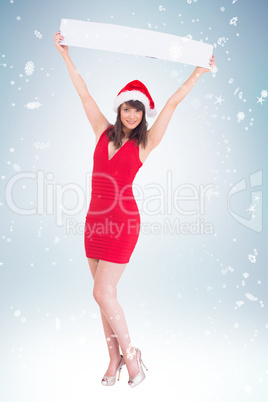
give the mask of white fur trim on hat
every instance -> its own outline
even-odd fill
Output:
[[[118,95],[114,101],[114,111],[117,112],[119,106],[125,102],[127,102],[131,100],[136,100],[140,101],[144,105],[147,117],[154,117],[157,115],[157,111],[154,109],[150,109],[150,105],[149,100],[146,95],[139,91],[133,90],[130,91],[125,91]]]

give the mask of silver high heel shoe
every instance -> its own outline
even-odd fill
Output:
[[[110,386],[114,385],[116,381],[116,376],[118,371],[118,382],[120,378],[120,375],[122,368],[124,365],[125,363],[124,358],[121,354],[121,361],[120,361],[118,366],[116,370],[116,372],[114,376],[103,376],[102,381],[101,379],[101,384],[105,386]]]
[[[148,370],[142,360],[141,357],[141,351],[137,348],[135,348],[137,356],[137,359],[139,371],[137,375],[134,377],[129,377],[129,379],[128,384],[132,387],[134,387],[141,383],[145,378],[146,377],[142,367],[142,364],[147,371],[149,371]],[[140,355],[138,355],[138,351],[140,354]]]

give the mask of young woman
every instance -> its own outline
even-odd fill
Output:
[[[173,113],[177,106],[192,89],[202,74],[211,70],[205,68],[197,67],[188,79],[168,100],[152,126],[148,131],[145,115],[152,117],[156,115],[155,106],[150,94],[144,84],[137,80],[128,83],[118,94],[114,103],[114,108],[117,112],[117,119],[115,125],[111,125],[101,111],[89,93],[85,83],[72,62],[68,52],[68,46],[59,44],[64,38],[58,31],[54,36],[55,45],[63,57],[74,85],[80,97],[85,111],[96,137],[96,145],[93,157],[94,163],[92,178],[91,200],[86,218],[84,243],[89,265],[94,281],[93,295],[99,306],[110,358],[109,366],[101,382],[104,385],[114,385],[117,373],[119,378],[122,367],[126,364],[129,376],[128,384],[133,388],[144,380],[145,376],[142,365],[146,368],[141,358],[141,350],[132,346],[124,313],[121,306],[117,300],[117,291],[116,286],[124,271],[137,242],[140,228],[140,216],[132,190],[132,183],[137,172],[143,164],[152,150],[159,144],[166,130]],[[214,54],[210,60],[210,66],[215,66]],[[119,346],[124,354],[120,355]]]

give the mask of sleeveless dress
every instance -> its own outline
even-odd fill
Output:
[[[110,126],[101,135],[96,146],[93,156],[93,168],[91,186],[91,199],[85,222],[84,239],[85,252],[88,258],[94,258],[116,263],[128,263],[138,240],[140,229],[140,217],[138,208],[132,190],[132,184],[137,172],[143,164],[140,160],[139,155],[139,148],[133,140],[127,140],[116,152],[114,156],[109,160],[108,145],[109,139],[106,133]]]

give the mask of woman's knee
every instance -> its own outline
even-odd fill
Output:
[[[105,285],[102,284],[100,285],[97,283],[94,284],[93,292],[93,296],[96,301],[99,305],[102,304],[109,302],[111,299],[116,297],[116,289],[115,289],[110,285],[105,286]]]

